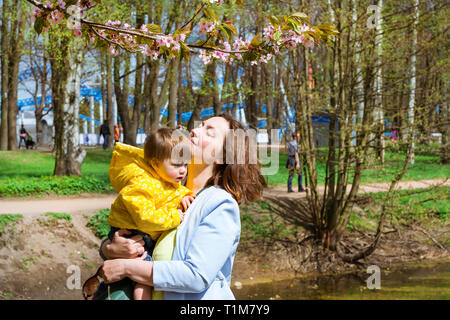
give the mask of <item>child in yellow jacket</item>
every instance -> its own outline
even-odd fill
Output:
[[[180,152],[173,152],[174,148],[186,151],[190,146],[188,138],[169,128],[161,128],[147,136],[143,150],[138,148],[120,143],[116,143],[110,164],[109,175],[111,183],[119,195],[112,204],[108,222],[112,226],[108,237],[112,239],[116,231],[120,229],[128,229],[132,235],[141,234],[144,240],[147,253],[147,260],[152,260],[151,255],[157,239],[165,231],[179,226],[183,219],[183,213],[181,209],[186,210],[195,197],[192,192],[180,184],[187,174],[187,162],[180,158]],[[151,299],[151,288],[137,283],[134,292],[134,300],[140,300]]]

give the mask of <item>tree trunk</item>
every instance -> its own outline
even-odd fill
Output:
[[[7,150],[8,146],[8,78],[8,65],[9,51],[10,49],[8,44],[9,36],[9,25],[10,19],[9,0],[3,0],[2,15],[1,40],[0,54],[1,60],[1,113],[0,136],[0,150]]]
[[[415,119],[414,121],[415,113],[415,105],[417,85],[416,78],[416,62],[417,40],[417,30],[419,15],[419,0],[414,0],[414,21],[413,26],[412,45],[411,52],[412,50],[411,63],[411,71],[410,92],[408,109],[407,116],[407,139],[411,139],[411,149],[409,163],[414,165],[415,159],[415,136],[414,138],[415,130]]]
[[[10,48],[10,56],[8,60],[8,105],[8,150],[17,150],[17,128],[16,119],[18,111],[18,83],[19,65],[21,56],[21,52],[24,33],[22,32],[25,21],[26,15],[21,13],[21,0],[16,0],[12,7],[12,28],[10,32],[9,46]]]
[[[60,43],[59,49],[61,56],[51,59],[52,69],[52,91],[53,97],[56,153],[54,175],[74,175],[81,176],[81,170],[82,162],[87,152],[82,149],[79,143],[79,126],[78,119],[79,115],[80,93],[80,83],[83,54],[81,39],[77,38],[73,38],[69,39],[54,33],[51,42]]]
[[[168,127],[175,128],[177,124],[176,117],[177,105],[177,101],[178,85],[177,76],[179,64],[180,63],[178,58],[173,58],[170,63],[171,67],[169,68],[170,76],[169,102],[168,105],[169,122]]]
[[[106,102],[107,110],[106,116],[108,125],[111,133],[113,133],[114,124],[117,119],[114,119],[113,104],[113,84],[112,57],[109,52],[105,54],[106,70]],[[108,147],[112,147],[114,144],[114,139],[110,138],[108,142]]]

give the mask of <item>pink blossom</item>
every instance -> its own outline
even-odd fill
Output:
[[[180,41],[185,41],[186,37],[186,34],[184,33],[180,33],[176,38],[175,36],[175,40]]]
[[[231,47],[229,43],[230,42],[225,41],[224,43],[224,41],[220,41],[224,47],[225,50],[227,51],[231,51]]]
[[[311,27],[307,26],[309,25],[304,24],[300,27],[300,31],[303,32],[312,31]]]
[[[248,41],[244,41],[243,39],[239,38],[235,40],[233,44],[233,50],[237,51],[238,50],[244,49],[245,50],[249,48],[250,42]]]
[[[52,7],[53,7],[51,2],[49,1],[43,6],[48,9],[52,9]]]
[[[53,10],[47,17],[48,22],[55,25],[60,23],[64,17],[64,13],[61,12],[57,10]]]
[[[292,49],[296,48],[297,44],[295,41],[290,40],[285,42],[285,46],[288,50],[292,50]]]
[[[174,51],[178,52],[180,48],[180,44],[177,40],[176,42],[172,37],[169,37],[169,40],[168,40],[172,46],[172,51]]]
[[[205,65],[210,64],[212,61],[213,60],[212,57],[207,54],[205,50],[200,50],[200,57],[202,61]]]
[[[156,43],[158,47],[165,47],[170,48],[172,43],[174,42],[172,37],[168,36],[157,36]]]
[[[104,30],[103,29],[99,29],[98,31],[97,29],[97,33],[102,36],[105,37],[106,35]]]
[[[219,51],[215,51],[212,53],[212,57],[226,63],[229,62],[229,56],[231,56],[227,53],[226,53]]]
[[[262,55],[259,60],[259,62],[264,63],[268,63],[268,61],[272,58],[272,54],[270,53],[266,54],[268,55]]]
[[[209,20],[202,19],[199,24],[199,33],[200,35],[204,35],[213,31],[218,24],[217,22],[207,21]]]
[[[280,52],[278,44],[274,44],[273,49],[274,49],[274,53],[277,55],[281,55],[281,52]]]
[[[114,45],[110,45],[109,49],[109,53],[110,51],[111,55],[116,56],[119,54],[118,50],[116,49]]]
[[[76,37],[80,37],[82,36],[82,32],[81,29],[77,28],[75,28],[74,30],[73,28],[73,33]]]
[[[149,32],[147,27],[144,23],[140,28],[140,32],[141,31],[145,33],[148,33]]]
[[[41,10],[37,7],[35,7],[34,10],[35,10],[31,17],[33,22],[37,19],[36,18],[40,16],[41,14]]]
[[[214,4],[221,5],[223,4],[224,0],[208,0],[206,1],[210,4]]]
[[[155,60],[158,59],[159,53],[158,51],[152,50],[150,46],[146,45],[142,45],[144,46],[141,46],[141,51],[143,55],[148,56],[149,56],[151,60]]]
[[[314,41],[310,40],[305,40],[304,45],[307,47],[312,49],[312,47],[313,49],[315,45]]]
[[[269,40],[273,39],[273,36],[274,30],[272,26],[273,25],[268,25],[263,31],[263,35],[265,39]]]
[[[66,9],[66,3],[62,0],[58,0],[59,7],[62,9]]]

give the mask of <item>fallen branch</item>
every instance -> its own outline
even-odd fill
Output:
[[[415,229],[421,231],[423,233],[434,242],[437,246],[443,250],[449,251],[449,249],[445,247],[441,244],[428,233],[427,231],[420,227],[416,226],[415,225]]]

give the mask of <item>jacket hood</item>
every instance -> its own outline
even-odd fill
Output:
[[[118,192],[125,186],[131,178],[136,177],[136,173],[141,171],[142,174],[152,175],[154,177],[159,177],[151,165],[148,165],[144,159],[144,151],[143,149],[117,142],[113,151],[109,169],[109,175],[110,181],[115,190]]]

